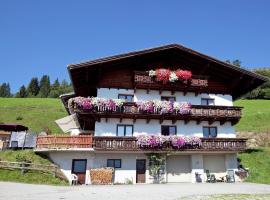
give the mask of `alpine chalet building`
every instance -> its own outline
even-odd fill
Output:
[[[36,151],[47,155],[59,166],[71,182],[75,173],[80,184],[92,184],[90,170],[110,167],[114,168],[113,183],[147,183],[162,182],[166,183],[175,182],[207,182],[207,171],[218,180],[222,180],[229,170],[234,172],[238,170],[237,153],[246,149],[246,138],[236,138],[234,125],[240,121],[242,107],[233,106],[233,100],[264,83],[267,78],[208,56],[193,50],[177,44],[173,44],[155,48],[147,49],[81,63],[68,65],[68,69],[75,93],[61,95],[61,99],[69,115],[66,119],[73,121],[75,126],[65,132],[71,133],[64,136],[38,136]],[[236,182],[240,180],[238,176],[234,174]],[[153,166],[157,166],[157,172]]]

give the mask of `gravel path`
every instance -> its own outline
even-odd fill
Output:
[[[182,199],[179,197],[184,197],[194,195],[228,194],[270,194],[270,185],[247,183],[240,183],[228,184],[230,183],[202,184],[183,183],[175,184],[153,184],[145,185],[147,184],[135,185],[117,185],[99,186],[95,185],[83,186],[57,186],[37,185],[16,183],[4,182],[0,182],[0,199],[7,200],[49,200],[83,200],[87,199],[96,200],[107,200],[111,199],[122,200],[144,200],[142,199],[152,200],[157,199],[161,200]]]

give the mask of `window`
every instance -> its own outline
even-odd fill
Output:
[[[208,98],[202,98],[201,101],[201,105],[216,105],[214,103],[214,99]]]
[[[117,136],[133,136],[133,125],[119,125],[121,124],[117,125]]]
[[[133,95],[121,94],[119,94],[118,97],[118,99],[123,99],[127,102],[133,102]]]
[[[176,126],[161,126],[161,134],[167,136],[172,135],[176,135],[177,129],[176,131]]]
[[[175,102],[176,100],[176,98],[175,97],[165,96],[161,96],[161,101],[166,101]]]
[[[120,168],[121,168],[121,159],[108,159],[107,162],[107,167]]]
[[[217,127],[203,127],[203,137],[208,138],[213,138],[217,137]]]
[[[86,166],[87,160],[85,159],[74,159],[72,162],[72,173],[85,173],[86,171]]]

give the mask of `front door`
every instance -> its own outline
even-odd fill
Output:
[[[78,184],[85,184],[86,171],[87,161],[86,159],[73,159],[72,162],[72,174],[74,174],[78,176]]]
[[[139,159],[137,160],[136,161],[136,183],[145,183],[146,179],[145,173],[146,171],[146,160],[144,159]]]

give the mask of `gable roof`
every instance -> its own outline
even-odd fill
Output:
[[[131,52],[102,58],[84,62],[76,64],[72,64],[68,65],[68,69],[71,77],[72,83],[73,81],[72,72],[78,70],[82,68],[93,68],[97,67],[98,68],[101,64],[104,65],[117,61],[126,60],[137,58],[151,54],[160,53],[164,52],[168,50],[174,50],[184,52],[197,58],[204,60],[204,61],[215,65],[220,70],[226,71],[230,71],[230,73],[235,74],[235,79],[240,78],[239,75],[244,76],[246,80],[250,80],[252,83],[249,87],[245,89],[236,95],[232,95],[236,98],[245,93],[257,87],[265,82],[269,80],[268,78],[250,71],[233,65],[204,54],[183,46],[178,44],[171,44],[167,45],[136,51]],[[76,86],[74,85],[75,94],[76,92]]]

